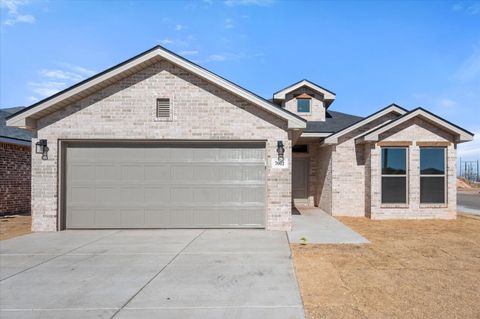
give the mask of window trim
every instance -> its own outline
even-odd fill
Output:
[[[312,98],[296,98],[296,109],[297,113],[305,114],[309,114],[311,113],[312,105]],[[303,111],[299,111],[298,101],[303,100],[309,101],[309,107],[308,105],[309,110],[305,112]]]
[[[419,149],[419,202],[421,207],[444,207],[448,205],[448,184],[447,186],[448,181],[447,176],[448,176],[447,167],[448,166],[447,161],[448,157],[447,156],[447,147],[443,146],[420,146]],[[444,201],[436,203],[434,202],[422,202],[421,189],[421,181],[422,177],[443,177],[444,181]],[[422,174],[421,169],[421,149],[443,149],[444,167],[443,174]]]
[[[381,207],[408,207],[409,203],[409,146],[386,146],[380,148],[380,197]],[[405,202],[385,203],[383,201],[383,177],[398,177],[405,178],[405,192],[406,190]],[[405,174],[383,174],[383,166],[382,159],[383,149],[405,149]]]

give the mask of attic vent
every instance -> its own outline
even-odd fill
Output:
[[[157,99],[156,113],[156,117],[159,118],[170,118],[171,114],[170,101],[170,99],[162,98],[161,99]]]

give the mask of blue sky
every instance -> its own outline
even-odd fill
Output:
[[[31,104],[81,80],[159,44],[264,97],[270,98],[273,92],[301,79],[307,78],[335,92],[338,97],[330,109],[365,116],[393,102],[410,109],[421,106],[480,135],[480,1],[391,1],[387,2],[341,1],[337,2],[253,0],[197,1],[31,1],[1,0],[0,65],[0,108]],[[466,158],[480,158],[480,144],[477,140],[460,147],[460,155]]]

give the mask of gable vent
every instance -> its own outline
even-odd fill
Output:
[[[161,99],[157,99],[156,112],[156,117],[159,118],[170,118],[171,114],[170,99],[167,99],[163,98]]]

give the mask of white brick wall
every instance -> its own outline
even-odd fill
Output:
[[[267,228],[271,230],[288,230],[291,226],[291,144],[286,128],[286,121],[282,120],[190,73],[167,62],[159,62],[65,108],[40,119],[37,124],[38,129],[37,134],[39,139],[48,139],[49,159],[44,162],[38,154],[32,156],[32,213],[33,217],[32,230],[37,231],[53,231],[57,229],[58,209],[57,205],[58,139],[152,139],[157,140],[180,139],[215,140],[266,140],[267,160]],[[156,98],[170,98],[173,105],[173,121],[158,121],[155,117]],[[271,157],[276,157],[276,140],[283,140],[290,167],[286,169],[270,169]],[[36,138],[31,143],[36,144]]]

